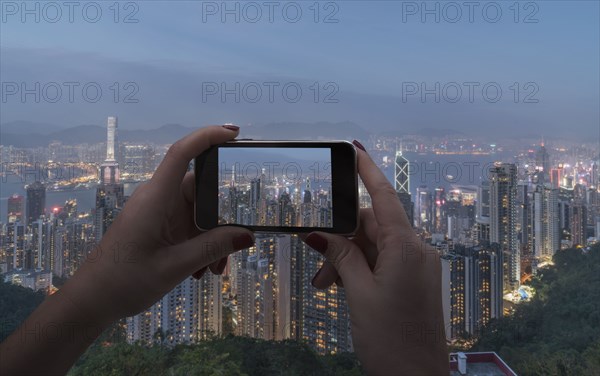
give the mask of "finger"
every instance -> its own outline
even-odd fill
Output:
[[[364,208],[360,210],[360,226],[357,235],[352,241],[356,243],[364,254],[371,270],[375,268],[378,253],[375,245],[377,237],[377,225],[372,208]],[[336,269],[327,260],[314,277],[312,282],[313,286],[319,289],[325,289],[334,283],[343,288],[343,284]],[[302,234],[298,236],[304,241],[307,235]]]
[[[193,171],[188,171],[184,176],[181,186],[181,191],[184,198],[185,202],[191,205],[194,204],[195,186],[195,175]]]
[[[315,275],[311,283],[315,288],[320,289],[325,289],[332,285],[339,277],[338,272],[332,264],[327,261],[325,261],[321,267]]]
[[[373,209],[371,208],[364,208],[360,210],[360,226],[356,237],[362,238],[367,241],[373,244],[377,244],[377,233],[378,226]]]
[[[168,254],[166,264],[170,271],[183,275],[189,275],[202,268],[208,266],[212,263],[217,262],[221,259],[238,250],[248,248],[254,244],[255,240],[252,232],[242,227],[230,226],[226,226],[213,229],[182,243],[167,249]]]
[[[227,265],[228,259],[228,257],[224,257],[214,262],[209,265],[209,268],[213,274],[218,275],[222,275]]]
[[[225,126],[211,126],[200,129],[192,133],[176,142],[170,147],[161,163],[154,174],[151,180],[161,187],[179,186],[187,170],[191,160],[213,145],[223,143],[236,137],[239,132],[239,127],[227,125]]]
[[[373,281],[371,272],[364,256],[360,249],[351,241],[341,236],[320,232],[313,232],[304,240],[308,245],[325,256],[328,262],[332,264],[344,281],[346,286],[355,292],[362,291],[366,293],[372,286]]]
[[[376,220],[380,227],[385,232],[396,232],[399,228],[412,230],[405,212],[396,192],[388,180],[366,152],[360,148],[357,148],[358,162],[358,172],[372,200],[372,205]]]

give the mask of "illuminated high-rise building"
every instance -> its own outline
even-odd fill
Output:
[[[188,277],[162,298],[160,303],[162,308],[161,319],[161,327],[162,331],[165,335],[166,343],[171,345],[196,342],[199,337],[199,324],[200,316],[199,312],[200,282],[192,277]]]
[[[256,246],[243,250],[232,260],[236,265],[232,269],[235,273],[235,293],[237,297],[237,313],[235,334],[271,340],[291,339],[291,290],[290,235],[258,235],[256,241]]]
[[[123,185],[120,181],[119,165],[115,158],[115,151],[117,147],[117,131],[118,123],[116,117],[109,117],[107,123],[107,149],[106,160],[101,165],[99,171],[100,184],[97,189],[96,195],[95,218],[96,240],[99,241],[112,223],[119,213],[124,203],[124,189]]]
[[[550,170],[550,179],[552,186],[552,187],[556,189],[560,187],[562,181],[563,175],[563,165],[559,163],[559,166]]]
[[[432,229],[433,207],[433,198],[431,193],[425,185],[422,185],[417,188],[416,195],[416,224],[417,228],[431,232]]]
[[[397,192],[410,193],[410,184],[409,165],[409,161],[405,158],[403,156],[401,151],[397,151],[395,157],[395,189]]]
[[[138,342],[146,345],[161,344],[167,340],[163,337],[167,334],[163,331],[162,324],[162,305],[163,299],[160,300],[147,309],[136,315],[131,317],[127,317],[125,321],[125,332],[126,340],[130,343],[134,343]]]
[[[18,194],[14,194],[8,198],[7,205],[7,223],[22,222],[24,214],[24,197]]]
[[[597,161],[592,162],[590,175],[591,185],[597,188],[600,187],[600,169],[599,164],[600,166],[600,160],[595,160]]]
[[[459,246],[441,257],[442,271],[442,294],[444,319],[447,339],[455,339],[465,334],[477,335],[480,329],[487,325],[491,319],[502,317],[503,268],[502,253],[497,245],[485,245],[467,248]]]
[[[529,187],[526,182],[519,182],[517,189],[517,214],[518,236],[522,252],[527,253],[532,245],[532,234],[531,229],[532,225],[531,216],[531,208]]]
[[[25,267],[26,225],[20,222],[16,222],[8,224],[7,229],[6,241],[5,249],[7,253],[6,257],[7,271],[15,270]]]
[[[46,188],[41,182],[37,181],[27,186],[26,190],[27,200],[26,204],[27,206],[27,225],[31,224],[35,221],[39,219],[39,217],[45,213],[46,197]]]
[[[490,182],[486,180],[481,183],[478,188],[475,217],[475,222],[473,238],[476,243],[479,244],[488,243],[490,240]]]
[[[46,221],[41,218],[29,225],[31,240],[29,246],[26,251],[26,258],[24,267],[27,269],[52,270],[51,260],[54,256],[52,253],[54,247],[53,238],[54,234],[53,229],[53,223],[50,221]]]
[[[351,351],[352,347],[350,332],[350,324],[349,313],[344,289],[338,288],[335,284],[324,290],[319,290],[312,286],[311,282],[313,277],[322,265],[324,261],[323,256],[306,245],[295,235],[292,240],[292,256],[295,261],[292,266],[292,294],[294,298],[292,325],[296,339],[302,340],[320,354],[328,354]]]
[[[198,311],[198,339],[204,339],[214,336],[221,336],[223,324],[222,321],[222,276],[207,271],[199,281],[199,288],[198,307],[191,308]]]
[[[107,144],[106,142],[107,150],[107,156],[106,161],[111,162],[116,161],[116,150],[118,146],[117,135],[118,122],[117,117],[108,117],[107,122]]]
[[[533,207],[533,232],[534,254],[537,259],[550,259],[560,247],[559,217],[558,194],[558,190],[552,188],[548,185],[546,186],[538,185],[533,194],[534,198]]]
[[[516,224],[517,218],[517,202],[516,198],[517,188],[517,170],[516,165],[508,163],[497,163],[489,170],[490,176],[490,242],[499,244],[505,257],[504,289],[508,291],[518,288],[520,281],[520,251],[518,245],[517,228]]]
[[[399,199],[401,202],[410,224],[414,227],[414,206],[411,195],[410,188],[409,161],[405,158],[403,156],[401,151],[397,151],[395,157],[395,173],[394,186]]]
[[[437,187],[434,191],[434,203],[433,228],[433,232],[442,234],[446,232],[447,221],[446,216],[446,193],[444,187]]]
[[[550,158],[546,148],[543,141],[536,153],[535,165],[536,163],[536,170],[540,172],[538,176],[543,176],[543,180],[539,183],[546,183],[550,175],[551,171]]]
[[[204,338],[221,335],[221,297],[219,289],[221,276],[217,276],[207,271],[199,281],[189,276],[149,308],[138,314],[126,319],[126,338],[131,343],[138,341],[148,345],[155,343],[160,343],[170,346],[195,343]]]
[[[519,243],[522,271],[528,273],[532,273],[537,265],[534,249],[535,249],[533,232],[534,222],[534,213],[533,209],[534,197],[528,182],[526,181],[520,181],[517,186],[517,231]]]
[[[581,199],[574,199],[570,206],[570,226],[573,246],[585,246],[587,242],[587,209],[584,203]]]
[[[281,340],[289,338],[306,342],[320,354],[326,354],[349,351],[351,347],[348,310],[343,289],[338,289],[334,286],[326,290],[317,290],[311,284],[312,278],[322,264],[324,257],[311,249],[295,235],[258,235],[255,246],[232,255],[232,274],[235,274],[236,318],[235,334],[257,338]]]

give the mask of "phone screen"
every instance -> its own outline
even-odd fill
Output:
[[[258,226],[333,228],[332,164],[332,149],[327,147],[318,148],[312,147],[220,147],[218,151],[218,225],[230,224]]]

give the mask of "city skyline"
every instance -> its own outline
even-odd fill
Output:
[[[512,314],[514,307],[538,293],[526,282],[551,262],[557,250],[595,244],[600,236],[600,156],[585,148],[562,149],[542,141],[535,147],[522,142],[515,153],[504,154],[502,145],[477,145],[459,137],[426,144],[418,136],[388,137],[374,135],[365,141],[366,149],[389,178],[418,237],[438,251],[442,264],[442,299],[446,337],[452,344],[470,343],[491,320]],[[309,283],[325,260],[293,234],[256,234],[256,245],[231,256],[222,277],[208,273],[199,280],[189,277],[145,311],[122,321],[127,341],[170,346],[199,341],[228,333],[270,340],[292,339],[307,342],[319,355],[353,351],[348,308],[343,289],[333,286],[322,292]],[[8,196],[6,212],[0,219],[0,267],[5,280],[37,290],[53,291],[53,274],[64,279],[72,275],[122,210],[131,192],[125,193],[125,181],[140,182],[149,179],[164,152],[157,154],[157,145],[119,141],[119,118],[112,116],[107,118],[103,141],[89,163],[97,172],[81,192],[70,183],[59,189],[70,198],[63,203],[46,202],[58,184],[35,182],[26,185],[26,194]],[[330,164],[331,152],[328,148],[251,150],[247,148],[222,148],[219,152],[219,222],[245,225],[332,227],[332,205],[330,170],[322,167]],[[51,143],[46,150],[0,146],[4,161],[4,177],[25,178],[35,168],[63,163],[63,159],[90,148]],[[90,209],[81,206],[77,198],[80,192],[95,194]],[[362,184],[358,189],[362,208],[371,206],[369,197]],[[286,175],[284,166],[295,162],[304,174]],[[121,163],[137,165],[140,171],[121,169]],[[469,184],[460,184],[458,174],[469,175]],[[432,157],[440,155],[449,159],[443,165]],[[422,155],[429,163],[413,159]],[[49,151],[53,159],[45,162]],[[503,161],[490,162],[502,156]]]
[[[263,1],[35,1],[0,1],[0,285],[3,314],[0,325],[5,373],[24,372],[199,374],[401,374],[449,372],[453,375],[597,374],[600,347],[600,159],[600,1],[393,1],[385,0]],[[333,167],[350,163],[326,145],[339,142],[355,149],[358,177],[354,188],[333,181]],[[193,178],[205,154],[218,182],[209,187],[211,197],[203,197],[202,177]],[[345,205],[358,206],[357,230],[351,237],[328,233],[348,220]],[[200,229],[202,205],[213,210],[212,230]],[[357,189],[357,203],[346,202],[342,190]]]
[[[307,148],[303,147],[284,148],[280,147],[264,147],[260,148],[242,147],[218,148],[218,223],[257,226],[318,227],[333,227],[333,211],[331,149],[326,147]]]

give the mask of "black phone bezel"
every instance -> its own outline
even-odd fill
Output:
[[[357,159],[356,149],[352,143],[345,141],[248,141],[237,140],[213,146],[195,158],[194,162],[195,180],[195,203],[194,218],[196,226],[201,230],[207,230],[222,226],[240,226],[256,232],[281,233],[306,233],[317,231],[346,235],[354,235],[359,222]],[[332,200],[333,227],[298,227],[276,226],[254,226],[231,224],[218,224],[218,171],[219,167],[218,154],[218,148],[227,148],[244,147],[267,148],[283,147],[298,148],[331,148]]]

